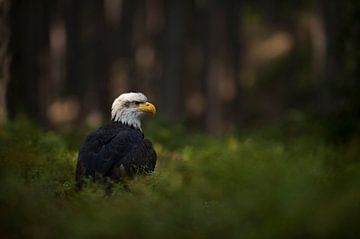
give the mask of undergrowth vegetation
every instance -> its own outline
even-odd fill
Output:
[[[0,238],[161,238],[330,238],[355,238],[360,236],[360,142],[355,139],[345,144],[335,145],[327,142],[321,137],[310,136],[280,137],[262,133],[226,136],[217,138],[194,132],[190,133],[179,127],[168,127],[154,124],[145,129],[145,133],[153,142],[158,153],[158,162],[155,173],[151,176],[139,177],[129,182],[130,192],[117,185],[112,196],[107,197],[99,185],[91,184],[81,193],[74,192],[74,172],[78,147],[85,134],[47,132],[26,122],[14,122],[3,127],[0,132]]]

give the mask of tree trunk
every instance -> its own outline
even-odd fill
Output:
[[[8,102],[9,116],[13,118],[20,114],[24,114],[33,120],[44,123],[46,122],[43,95],[48,89],[40,89],[41,83],[47,80],[48,72],[48,57],[49,51],[48,47],[49,39],[49,14],[52,2],[43,0],[34,2],[24,1],[14,1],[10,12],[11,38],[10,45],[12,56],[12,60],[10,68],[11,80],[8,87]]]
[[[109,29],[108,42],[106,52],[108,56],[109,70],[109,83],[111,87],[110,96],[110,100],[112,100],[119,96],[120,93],[126,92],[134,89],[133,75],[134,69],[134,64],[132,64],[134,53],[134,14],[139,1],[127,0],[106,0],[105,17]]]
[[[208,11],[208,29],[207,38],[209,39],[206,44],[205,50],[206,54],[205,58],[206,82],[206,87],[207,107],[205,121],[207,131],[212,134],[218,135],[223,133],[231,128],[234,120],[233,113],[234,110],[231,106],[235,99],[237,94],[237,88],[234,63],[237,62],[236,55],[232,53],[232,46],[237,46],[231,41],[236,41],[232,35],[230,30],[231,24],[229,24],[229,10],[224,2],[214,0],[209,2]]]
[[[0,121],[0,125],[4,124],[7,118],[6,101],[6,94],[7,84],[9,80],[9,62],[10,60],[8,48],[9,36],[9,22],[10,0],[0,0],[0,68]]]
[[[186,18],[185,18],[187,3],[187,1],[170,0],[166,2],[166,8],[165,8],[167,15],[166,27],[164,35],[163,60],[163,77],[161,86],[161,93],[162,95],[160,105],[161,110],[169,120],[179,120],[179,115],[182,115],[183,109],[183,85],[182,85],[184,74],[184,55],[185,23]]]
[[[100,0],[86,1],[82,0],[76,1],[67,0],[65,3],[65,22],[67,33],[67,55],[66,60],[67,74],[66,78],[68,95],[74,97],[80,102],[81,110],[78,121],[88,120],[87,123],[96,125],[100,123],[101,119],[101,115],[108,115],[110,110],[108,88],[108,74],[106,52],[106,48],[107,30],[105,22],[104,9],[104,1]]]

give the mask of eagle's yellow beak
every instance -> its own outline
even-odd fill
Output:
[[[151,113],[153,114],[151,115],[155,115],[156,111],[156,110],[155,106],[151,103],[149,102],[145,102],[147,103],[140,104],[137,108],[142,111],[144,112]]]

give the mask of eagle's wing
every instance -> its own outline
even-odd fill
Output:
[[[154,169],[156,161],[156,154],[152,146],[151,142],[143,138],[140,133],[125,130],[113,135],[107,136],[105,140],[101,140],[97,137],[95,135],[86,140],[85,144],[79,155],[76,175],[76,179],[81,189],[82,181],[84,176],[90,176],[94,178],[99,177],[109,177],[113,180],[119,180],[122,175],[119,174],[119,168],[123,168],[128,176],[132,176],[135,172],[152,172]]]
[[[112,157],[115,153],[117,157],[121,157],[115,148],[114,143],[120,144],[121,143],[123,144],[119,151],[124,153],[129,150],[130,145],[125,144],[126,138],[126,132],[114,130],[109,130],[105,128],[100,128],[88,136],[85,141],[82,145],[79,153],[77,162],[75,178],[76,180],[77,189],[81,189],[82,185],[84,182],[84,177],[92,177],[94,180],[96,176],[101,176],[108,169],[114,164],[114,157]]]
[[[155,151],[150,141],[146,139],[140,139],[142,140],[133,145],[132,149],[119,161],[117,161],[109,171],[108,176],[113,179],[118,178],[124,175],[119,174],[119,169],[125,169],[126,176],[132,176],[137,173],[149,173],[153,172],[156,164],[157,156]]]
[[[135,134],[129,131],[121,131],[109,140],[104,144],[102,146],[96,157],[95,163],[95,167],[94,169],[96,174],[100,176],[106,176],[109,171],[115,164],[120,163],[127,164],[126,159],[126,155],[133,150],[133,149],[137,144],[141,143],[141,138]]]

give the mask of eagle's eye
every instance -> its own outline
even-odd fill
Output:
[[[134,102],[136,106],[139,106],[141,103],[142,102],[136,101]]]

